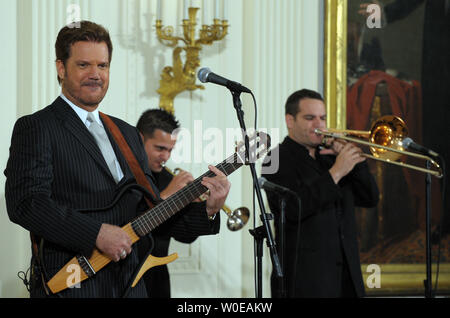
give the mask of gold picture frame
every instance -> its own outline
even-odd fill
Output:
[[[324,49],[324,97],[327,108],[327,123],[328,127],[333,127],[339,129],[346,129],[346,83],[347,79],[346,72],[347,50],[347,24],[345,23],[347,19],[347,1],[343,0],[326,0],[325,7],[325,34],[324,38],[325,42]]]
[[[327,122],[329,128],[347,129],[346,117],[347,103],[347,34],[348,0],[325,0],[324,31],[324,97],[327,107]],[[367,263],[361,265],[367,296],[424,295],[424,281],[426,277],[426,267],[425,263],[403,264],[378,264],[380,271],[380,287],[368,287],[373,279],[373,272]],[[450,263],[441,263],[439,267],[438,288],[438,294],[450,295]],[[436,265],[433,259],[432,270],[432,287],[434,292],[436,275]],[[424,248],[424,256],[426,252]]]

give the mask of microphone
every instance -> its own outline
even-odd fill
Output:
[[[281,194],[286,194],[288,193],[297,196],[297,194],[291,190],[287,188],[276,184],[269,181],[265,178],[264,177],[260,177],[258,180],[258,182],[261,188],[265,189],[266,191],[270,191],[275,192]]]
[[[414,142],[411,138],[408,137],[404,139],[403,138],[402,145],[404,148],[414,150],[423,154],[435,157],[439,157],[439,154],[425,147]]]
[[[217,84],[226,87],[232,91],[236,92],[240,92],[251,93],[250,89],[247,88],[239,83],[229,80],[214,73],[208,68],[204,67],[205,68],[201,68],[198,72],[198,79],[203,83],[209,82]]]

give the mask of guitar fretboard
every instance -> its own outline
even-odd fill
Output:
[[[142,237],[150,232],[154,229],[208,190],[208,189],[200,183],[204,177],[215,177],[214,173],[209,170],[208,171],[180,190],[155,207],[131,222],[131,224],[135,233]],[[243,165],[241,162],[238,162],[238,156],[236,153],[215,166],[227,176],[232,173]]]

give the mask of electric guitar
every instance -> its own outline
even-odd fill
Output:
[[[208,171],[180,190],[156,206],[122,227],[132,240],[133,244],[171,217],[201,195],[205,193],[208,189],[200,183],[204,177],[215,177],[214,172]],[[80,255],[73,258],[48,281],[47,285],[54,294],[71,287],[93,276],[99,271],[112,261],[112,260],[96,248],[89,259],[84,256]],[[254,162],[268,152],[270,147],[270,135],[260,132],[249,138],[248,158],[246,155],[245,147],[242,142],[237,148],[234,154],[216,166],[221,171],[227,176],[249,161]],[[80,272],[79,281],[73,280],[73,266],[78,266],[82,269]]]

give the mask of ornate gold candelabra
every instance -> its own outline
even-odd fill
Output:
[[[159,41],[163,44],[170,47],[174,47],[172,56],[173,62],[173,66],[167,66],[162,70],[159,89],[157,91],[160,95],[160,100],[159,107],[171,113],[174,113],[174,98],[180,93],[186,90],[193,91],[197,89],[204,89],[203,85],[196,85],[196,75],[197,69],[200,65],[199,53],[203,45],[210,45],[215,41],[221,40],[227,35],[228,27],[228,21],[215,18],[212,25],[207,25],[203,24],[199,32],[199,38],[195,40],[196,26],[196,16],[199,8],[189,7],[189,19],[183,19],[183,37],[173,36],[174,30],[172,26],[163,27],[161,20],[156,20],[156,30]],[[181,51],[185,51],[185,61],[184,66],[181,57]],[[184,47],[178,46],[178,42],[184,42]]]

